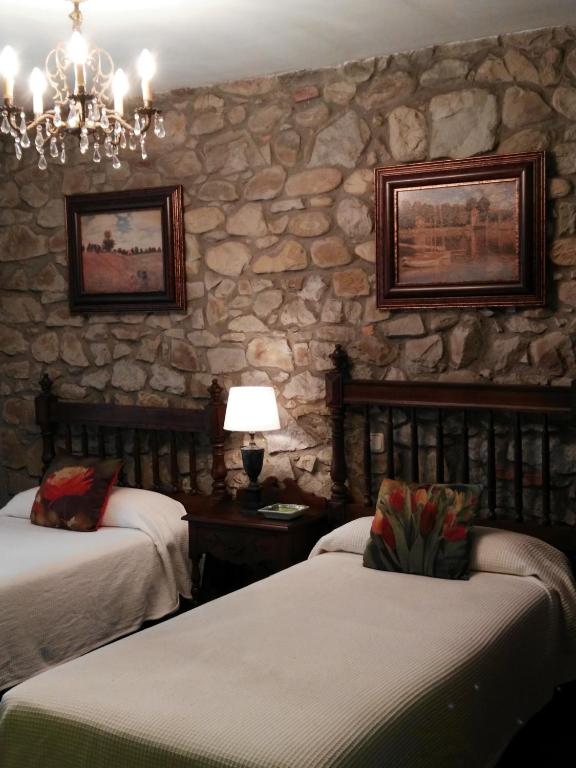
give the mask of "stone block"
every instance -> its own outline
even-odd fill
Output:
[[[292,371],[294,367],[292,353],[286,340],[282,338],[270,337],[258,337],[249,343],[246,355],[247,362],[251,365],[257,368],[278,368],[285,371]]]
[[[432,159],[446,156],[456,158],[465,157],[485,151],[490,151],[494,145],[498,120],[498,112],[495,96],[489,92],[481,89],[471,89],[460,91],[455,91],[434,97],[430,102],[429,109],[432,125],[430,144],[430,155]]]
[[[367,296],[370,292],[369,282],[366,274],[362,269],[354,268],[334,273],[333,278],[333,286],[334,292],[337,297],[342,297]]]
[[[253,272],[257,274],[273,273],[280,272],[305,269],[308,263],[308,259],[306,251],[302,245],[294,240],[287,240],[271,253],[258,256],[254,261],[252,267]]]

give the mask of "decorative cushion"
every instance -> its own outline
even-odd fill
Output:
[[[94,531],[99,527],[112,487],[115,483],[123,462],[118,459],[81,458],[69,456],[57,457],[49,467],[36,494],[32,507],[30,519],[33,524],[49,527],[62,528],[78,531]]]
[[[368,543],[364,552],[364,566],[376,569],[452,579],[468,579],[470,553],[470,526],[478,505],[481,487],[476,485],[411,484],[400,481],[385,479],[381,485]]]

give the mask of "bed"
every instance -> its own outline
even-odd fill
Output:
[[[52,382],[45,376],[36,404],[37,419],[42,431],[45,469],[61,447],[67,454],[124,458],[124,469],[118,487],[112,490],[100,529],[91,533],[80,533],[30,524],[30,513],[37,488],[16,495],[0,512],[0,692],[54,665],[76,657],[139,628],[145,621],[154,621],[177,610],[180,598],[189,598],[191,585],[186,524],[181,519],[188,499],[198,494],[199,468],[212,474],[212,492],[220,495],[225,487],[225,467],[223,462],[222,393],[216,381],[212,384],[209,405],[204,409],[188,410],[64,402],[53,393]],[[199,436],[204,443],[197,463],[195,452]],[[184,453],[187,467],[181,467]]]
[[[162,624],[42,674],[12,689],[0,704],[0,762],[1,768],[139,766],[143,768],[347,768],[354,765],[364,768],[494,767],[506,746],[527,721],[550,700],[557,685],[576,677],[576,592],[567,557],[541,538],[497,527],[498,519],[474,529],[470,580],[454,581],[363,568],[363,554],[372,521],[364,503],[371,504],[372,482],[360,481],[367,498],[351,504],[346,467],[351,440],[344,437],[348,401],[357,390],[338,352],[334,371],[328,375],[327,397],[334,430],[334,518],[344,522],[318,542],[307,561]],[[567,526],[540,526],[569,545],[573,531]],[[370,427],[360,455],[369,470]],[[437,384],[435,399],[448,398],[454,392]],[[383,399],[374,389],[369,389],[372,405]],[[559,389],[560,410],[571,405]]]
[[[551,697],[555,684],[573,673],[576,596],[561,554],[544,543],[506,531],[485,529],[477,542],[474,557],[476,571],[466,583],[363,569],[361,556],[371,519],[363,517],[329,534],[317,546],[311,560],[36,677],[9,691],[0,705],[0,765],[4,768],[101,768],[108,765],[145,768],[278,768],[331,768],[348,766],[409,768],[494,765],[510,738]]]

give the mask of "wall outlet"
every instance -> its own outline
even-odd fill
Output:
[[[384,433],[370,433],[370,447],[372,453],[384,453]]]

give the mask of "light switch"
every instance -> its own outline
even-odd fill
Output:
[[[370,433],[370,448],[373,453],[384,453],[384,433]]]

